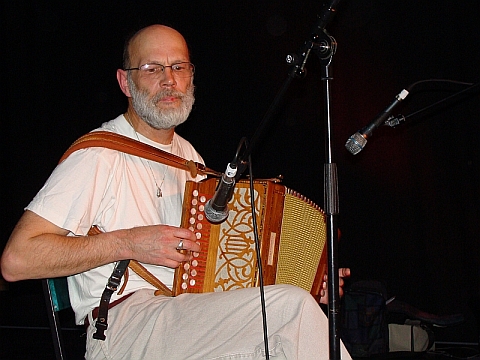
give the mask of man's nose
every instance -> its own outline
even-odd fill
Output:
[[[160,80],[160,85],[163,86],[175,86],[176,84],[176,80],[173,71],[171,67],[165,67],[161,77]]]

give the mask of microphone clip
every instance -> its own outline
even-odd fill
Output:
[[[396,116],[391,116],[386,120],[384,124],[387,126],[391,127],[395,127],[399,125],[401,122],[406,120],[406,118],[404,115],[400,114]]]

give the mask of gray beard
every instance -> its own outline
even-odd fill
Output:
[[[147,90],[139,90],[133,81],[129,72],[127,79],[132,99],[132,105],[137,114],[149,125],[156,129],[171,129],[181,124],[186,121],[192,109],[195,100],[194,95],[194,87],[192,83],[188,88],[185,94],[173,89],[160,90],[153,98],[149,99]],[[176,96],[181,100],[181,104],[179,108],[171,109],[160,109],[156,107],[156,103],[165,96]]]

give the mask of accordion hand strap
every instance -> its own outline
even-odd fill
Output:
[[[152,274],[136,260],[130,260],[129,266],[134,272],[156,288],[155,295],[163,295],[171,297],[173,296],[173,292],[161,281]]]
[[[66,159],[71,153],[80,149],[91,147],[103,147],[119,151],[144,158],[153,161],[158,162],[190,172],[191,176],[194,178],[198,175],[210,175],[220,177],[222,174],[206,167],[202,164],[191,160],[186,160],[179,156],[167,152],[128,137],[115,133],[107,131],[93,131],[79,138],[69,147],[60,160],[59,163]]]

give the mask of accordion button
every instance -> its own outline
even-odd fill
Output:
[[[204,205],[200,205],[198,208],[199,211],[204,212]]]
[[[194,267],[198,266],[198,261],[197,260],[193,260],[192,262],[192,266]]]
[[[198,194],[198,190],[193,190],[192,194],[193,194],[194,197],[197,197],[199,193]]]
[[[196,276],[197,274],[197,272],[194,268],[191,272],[191,276]]]
[[[200,198],[200,202],[203,203],[207,202],[206,201],[206,197],[205,196],[201,196]]]
[[[203,214],[198,214],[197,218],[199,221],[203,221],[204,217]]]
[[[190,213],[193,215],[197,214],[196,213],[196,209],[195,208],[191,208]]]
[[[182,283],[181,287],[182,287],[183,290],[186,290],[188,285],[186,284],[188,283]]]
[[[188,274],[186,273],[185,272],[182,276],[183,279],[186,280],[188,279]]]
[[[196,225],[197,229],[201,230],[203,227],[204,226],[200,223],[199,223]]]
[[[185,270],[189,270],[190,266],[190,264],[189,263],[185,263],[184,266],[184,268]]]
[[[196,206],[198,202],[198,200],[196,199],[192,199],[191,204],[194,206]]]
[[[194,286],[196,282],[194,279],[191,279],[189,283],[190,286]]]

